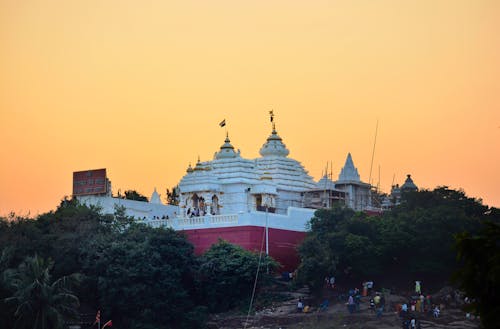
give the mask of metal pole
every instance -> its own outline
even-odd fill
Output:
[[[269,247],[268,222],[268,206],[266,203],[266,225],[265,229],[266,237],[266,258],[269,257]],[[266,261],[266,270],[267,274],[269,274],[269,270],[268,261]]]
[[[268,223],[268,207],[266,204],[266,225],[265,229],[266,237],[266,256],[269,256],[269,246]]]

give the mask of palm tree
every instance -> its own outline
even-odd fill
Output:
[[[49,329],[58,329],[63,327],[64,319],[74,317],[77,313],[76,309],[79,305],[79,300],[70,290],[71,284],[79,282],[80,278],[80,274],[74,274],[62,277],[51,283],[51,277],[49,271],[53,264],[35,255],[34,257],[27,257],[16,270],[8,270],[6,274],[14,293],[11,297],[5,299],[6,302],[15,304],[16,309],[14,315],[16,318],[16,328]]]

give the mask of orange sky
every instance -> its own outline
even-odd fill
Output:
[[[195,163],[198,156],[208,161],[223,142],[224,130],[217,125],[225,117],[231,141],[244,157],[254,158],[270,132],[268,110],[275,109],[277,129],[290,151],[290,157],[300,160],[313,177],[318,180],[327,162],[332,162],[335,178],[350,151],[364,181],[368,181],[376,121],[380,120],[372,177],[375,184],[380,180],[381,189],[388,192],[393,179],[400,184],[409,172],[419,187],[433,188],[439,184],[461,189],[493,206],[500,206],[500,0],[460,0],[228,1],[99,0],[71,1],[0,0],[0,215],[11,211],[32,216],[55,208],[63,197],[72,193],[72,171],[106,168],[115,190],[135,189],[149,197],[155,185],[160,193],[179,182],[189,162]]]

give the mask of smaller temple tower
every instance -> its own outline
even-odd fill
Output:
[[[399,186],[398,184],[392,186],[391,191],[390,197],[385,198],[383,206],[384,209],[389,209],[401,203],[402,194],[409,192],[413,192],[418,191],[418,187],[413,181],[410,174],[407,174],[407,177],[403,185]]]
[[[409,192],[418,191],[418,188],[414,183],[412,179],[410,174],[407,174],[407,177],[404,183],[401,187],[401,191],[404,192]]]
[[[155,187],[150,199],[150,203],[158,204],[162,204],[161,200],[160,195],[157,191],[156,187]]]
[[[338,179],[335,183],[336,188],[345,192],[346,194],[346,205],[355,210],[360,211],[371,207],[370,188],[370,184],[362,182],[357,169],[354,165],[351,154],[348,153],[344,166],[341,170]]]

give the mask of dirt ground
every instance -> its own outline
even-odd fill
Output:
[[[380,319],[369,309],[369,297],[362,297],[359,312],[350,315],[344,301],[334,297],[329,298],[329,307],[323,311],[309,299],[307,291],[291,293],[291,299],[260,311],[250,317],[242,316],[215,316],[210,322],[209,327],[215,329],[234,329],[238,328],[253,329],[307,329],[311,328],[318,329],[385,329],[402,328],[403,319],[400,318],[395,308],[396,304],[407,301],[404,296],[386,294],[386,303],[388,307]],[[439,318],[435,318],[431,315],[417,312],[411,313],[420,323],[420,328],[455,329],[472,329],[479,328],[479,320],[466,319],[465,313],[458,306],[451,306],[441,305],[442,309]],[[303,299],[306,303],[311,305],[311,313],[297,313],[296,306],[299,298]]]

